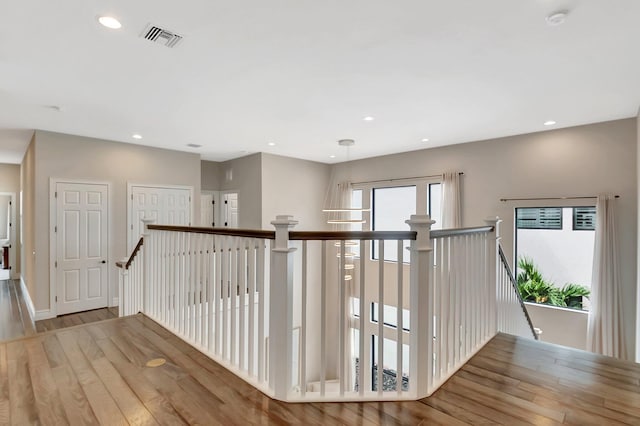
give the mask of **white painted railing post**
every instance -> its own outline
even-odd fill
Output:
[[[293,254],[295,248],[289,248],[289,232],[298,222],[294,220],[292,216],[279,215],[271,223],[275,228],[275,243],[271,253],[269,311],[269,386],[274,392],[274,398],[281,400],[286,400],[291,386],[292,346],[293,311]]]
[[[125,292],[129,284],[128,281],[128,276],[129,272],[124,266],[119,269],[119,300],[119,305],[118,309],[119,317],[125,316],[126,304],[128,302],[129,294],[125,295]],[[121,262],[125,265],[128,260],[127,258],[123,258]]]
[[[434,298],[432,272],[433,268],[432,245],[430,237],[430,229],[434,221],[427,215],[412,215],[410,219],[406,221],[412,231],[417,231],[416,241],[411,241],[410,248],[410,318],[411,329],[410,338],[410,391],[416,399],[428,396],[433,380],[433,320],[434,312],[433,308]],[[398,309],[402,308],[402,302],[398,301]]]
[[[489,311],[491,320],[490,331],[493,336],[498,330],[498,308],[497,304],[498,298],[498,293],[497,280],[499,276],[499,271],[500,265],[498,252],[500,238],[500,224],[502,220],[498,216],[485,219],[486,224],[494,228],[493,232],[489,234],[488,239],[487,266],[487,278],[490,297],[489,298]]]
[[[141,311],[146,314],[149,314],[150,301],[149,296],[152,283],[148,282],[150,275],[151,255],[150,232],[148,228],[149,225],[154,223],[156,219],[146,218],[141,219],[144,231],[142,235],[143,239],[143,252],[142,279],[140,293],[141,297],[140,301],[142,302]]]

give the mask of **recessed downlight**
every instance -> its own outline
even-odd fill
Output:
[[[365,121],[373,121],[376,119],[372,116],[366,116],[362,119]]]
[[[329,158],[333,158],[331,159],[336,158],[336,155],[333,155],[333,154],[329,156]]]
[[[276,146],[276,143],[274,142],[268,142],[268,146],[273,146],[271,147]]]
[[[424,138],[420,140],[423,142],[429,142],[429,139],[428,138]]]
[[[142,135],[135,133],[137,134],[133,134],[132,137],[133,138],[139,140],[143,138]]]
[[[548,120],[543,123],[544,126],[551,126],[556,124],[556,121],[552,120]]]
[[[200,148],[203,146],[199,144],[190,143],[186,145],[189,147],[192,148]]]
[[[123,26],[122,25],[117,19],[111,16],[102,16],[98,17],[98,22],[105,27],[109,28],[110,29],[119,29]]]

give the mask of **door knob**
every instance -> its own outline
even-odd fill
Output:
[[[106,264],[106,260],[102,260],[101,262],[102,264]]]

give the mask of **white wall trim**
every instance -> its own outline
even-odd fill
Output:
[[[49,257],[50,273],[49,271],[50,294],[49,309],[36,311],[36,320],[52,318],[57,316],[57,306],[56,301],[57,291],[56,272],[55,263],[57,259],[57,240],[55,230],[57,219],[56,197],[55,196],[57,183],[87,184],[92,185],[105,185],[107,189],[107,265],[111,264],[112,255],[111,234],[113,217],[111,196],[112,192],[112,182],[77,179],[56,178],[50,177],[49,202]],[[110,267],[107,267],[107,305],[112,296]]]
[[[21,291],[26,303],[31,318],[34,319],[36,315],[35,308],[32,301],[30,294],[26,286],[26,284],[24,280],[24,278],[21,273],[20,276],[20,281]]]
[[[42,310],[36,311],[34,321],[36,321],[54,318],[56,317],[56,315],[52,310],[48,309],[44,310]]]

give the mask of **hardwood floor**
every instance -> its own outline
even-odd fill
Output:
[[[0,341],[12,339],[24,336],[29,336],[35,334],[35,325],[30,317],[18,280],[0,280]]]
[[[87,324],[99,321],[116,318],[118,317],[118,307],[111,307],[59,316],[58,317],[44,320],[36,321],[35,325],[37,332],[43,332],[61,329],[78,325]]]
[[[329,425],[338,424],[396,424],[407,425],[430,424],[456,425],[463,424],[570,424],[593,425],[640,424],[640,365],[552,345],[501,335],[497,336],[433,396],[415,402],[331,403],[288,404],[270,399],[146,317],[139,315],[72,327],[0,344],[0,424],[195,424],[218,425],[279,424]],[[156,368],[145,367],[146,362],[154,358],[166,358],[167,364]]]
[[[118,317],[118,307],[105,308],[72,314],[35,322],[31,319],[19,282],[15,280],[0,280],[0,341],[4,341],[18,338],[31,336],[39,332],[45,332],[104,320]]]

